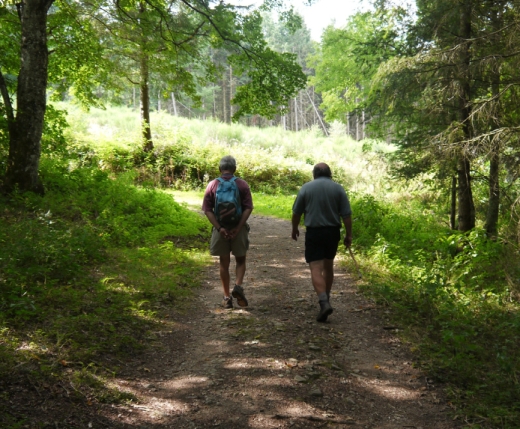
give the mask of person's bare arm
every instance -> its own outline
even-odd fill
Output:
[[[220,234],[227,238],[229,238],[230,231],[220,225],[213,211],[206,211],[205,214],[208,219],[213,226],[214,228],[218,230]]]
[[[291,236],[293,240],[297,241],[297,240],[299,236],[299,226],[301,218],[302,215],[293,213],[291,221],[292,221],[292,232]]]
[[[343,218],[343,223],[345,227],[346,233],[345,237],[344,242],[345,247],[350,248],[352,243],[352,219],[350,215]]]

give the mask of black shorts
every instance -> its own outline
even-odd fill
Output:
[[[325,259],[334,259],[336,255],[338,246],[340,239],[340,227],[325,227],[313,228],[307,227],[305,238],[305,258],[307,263]]]

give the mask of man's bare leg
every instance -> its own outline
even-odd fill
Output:
[[[313,261],[309,263],[311,274],[311,280],[315,291],[318,296],[323,293],[327,293],[327,286],[326,279],[324,276],[324,270],[325,260],[320,260],[316,261]]]
[[[224,294],[225,297],[230,297],[230,276],[229,272],[230,260],[230,255],[225,256],[220,256],[220,277]]]
[[[232,296],[237,299],[238,305],[242,307],[248,307],[248,302],[245,296],[244,291],[242,285],[244,279],[246,268],[246,255],[238,257],[235,257],[236,261],[236,285],[233,289]]]
[[[330,314],[332,314],[333,310],[329,302],[329,297],[327,293],[327,288],[330,281],[330,288],[332,287],[333,273],[333,268],[331,271],[331,260],[311,261],[309,264],[311,272],[311,279],[320,304],[320,311],[316,320],[320,322],[325,322]]]
[[[323,264],[323,276],[325,280],[326,286],[326,292],[328,297],[330,298],[330,295],[334,279],[334,260],[328,259],[324,259]]]
[[[246,268],[246,257],[245,255],[240,257],[235,257],[236,261],[236,284],[238,285],[242,285],[245,276]]]

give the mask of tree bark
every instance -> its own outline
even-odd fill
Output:
[[[142,51],[140,61],[140,87],[141,121],[143,144],[143,149],[146,153],[152,151],[154,146],[153,144],[150,123],[150,109],[149,86],[148,55]]]
[[[232,98],[233,100],[233,78],[232,67],[233,66],[229,65],[229,123],[233,122],[232,121],[233,113]]]
[[[146,49],[146,37],[142,34],[139,48],[140,50],[139,64],[140,70],[140,103],[141,123],[141,127],[143,142],[143,148],[144,152],[151,152],[154,147],[152,139],[150,116],[150,100],[149,77],[149,55]],[[143,15],[146,11],[146,3],[140,0],[139,7],[139,13]]]
[[[497,136],[491,140],[490,156],[489,179],[489,200],[485,228],[489,237],[496,237],[498,231],[497,227],[499,215],[500,195],[500,187],[499,176],[501,163],[500,158],[501,146],[500,137]],[[501,118],[502,115],[499,94],[500,94],[500,69],[499,64],[494,64],[492,69],[491,84],[493,103],[496,103],[496,108],[492,110],[495,112],[491,119],[492,125],[492,129],[497,130],[500,126],[502,121]],[[500,38],[501,14],[497,6],[493,4],[493,0],[489,0],[489,5],[492,13],[493,45],[499,46],[501,42]]]
[[[461,91],[459,97],[459,120],[461,124],[464,138],[466,142],[470,141],[471,135],[471,129],[470,118],[471,108],[469,104],[471,98],[470,75],[470,66],[471,54],[470,50],[471,42],[471,0],[465,0],[461,3],[460,18],[460,67],[459,76]],[[466,150],[462,147],[459,153],[458,167],[459,199],[458,203],[459,207],[458,214],[458,229],[461,231],[469,231],[475,227],[475,211],[472,193],[470,167],[470,160]],[[462,146],[468,143],[460,142]]]
[[[359,135],[359,115],[356,111],[355,117],[356,123],[356,136],[355,140],[358,141],[360,140]]]
[[[14,127],[15,125],[15,118],[13,108],[9,94],[6,82],[3,76],[1,69],[0,70],[0,93],[1,93],[5,108],[9,135],[14,135],[15,131]]]
[[[457,177],[453,175],[452,179],[451,194],[451,200],[450,221],[450,228],[453,230],[457,230],[456,221],[457,197]]]
[[[459,185],[458,192],[458,202],[459,206],[458,211],[458,230],[466,232],[474,228],[475,226],[475,209],[472,194],[470,167],[470,162],[466,157],[461,156],[458,163],[458,181]]]
[[[294,121],[295,131],[299,131],[298,113],[298,110],[297,99],[295,96],[294,101]]]
[[[222,79],[222,119],[224,123],[228,123],[227,106],[227,96],[226,73],[224,73]]]
[[[500,165],[500,155],[499,142],[493,144],[490,161],[489,178],[489,200],[485,228],[488,236],[493,237],[497,236],[497,227],[499,215],[500,191],[499,177]]]
[[[41,141],[46,105],[47,70],[48,66],[47,33],[47,13],[54,0],[26,0],[20,3],[21,31],[21,66],[18,78],[17,93],[17,106],[16,117],[9,129],[9,152],[6,173],[3,186],[5,192],[12,192],[17,189],[21,191],[32,191],[44,195],[44,188],[38,173],[41,150]]]
[[[365,138],[365,130],[366,126],[365,121],[366,121],[365,116],[365,110],[362,110],[362,140],[366,139]]]
[[[177,102],[175,100],[175,95],[172,90],[172,102],[173,112],[173,116],[180,116],[177,113]],[[215,91],[213,91],[213,96],[215,93]],[[213,98],[215,98],[214,95]]]

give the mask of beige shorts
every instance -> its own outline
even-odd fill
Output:
[[[248,236],[250,227],[247,223],[241,229],[236,237],[232,240],[224,239],[220,233],[213,227],[210,245],[210,254],[213,256],[226,256],[232,253],[233,255],[238,257],[245,256],[249,247],[249,240]]]

